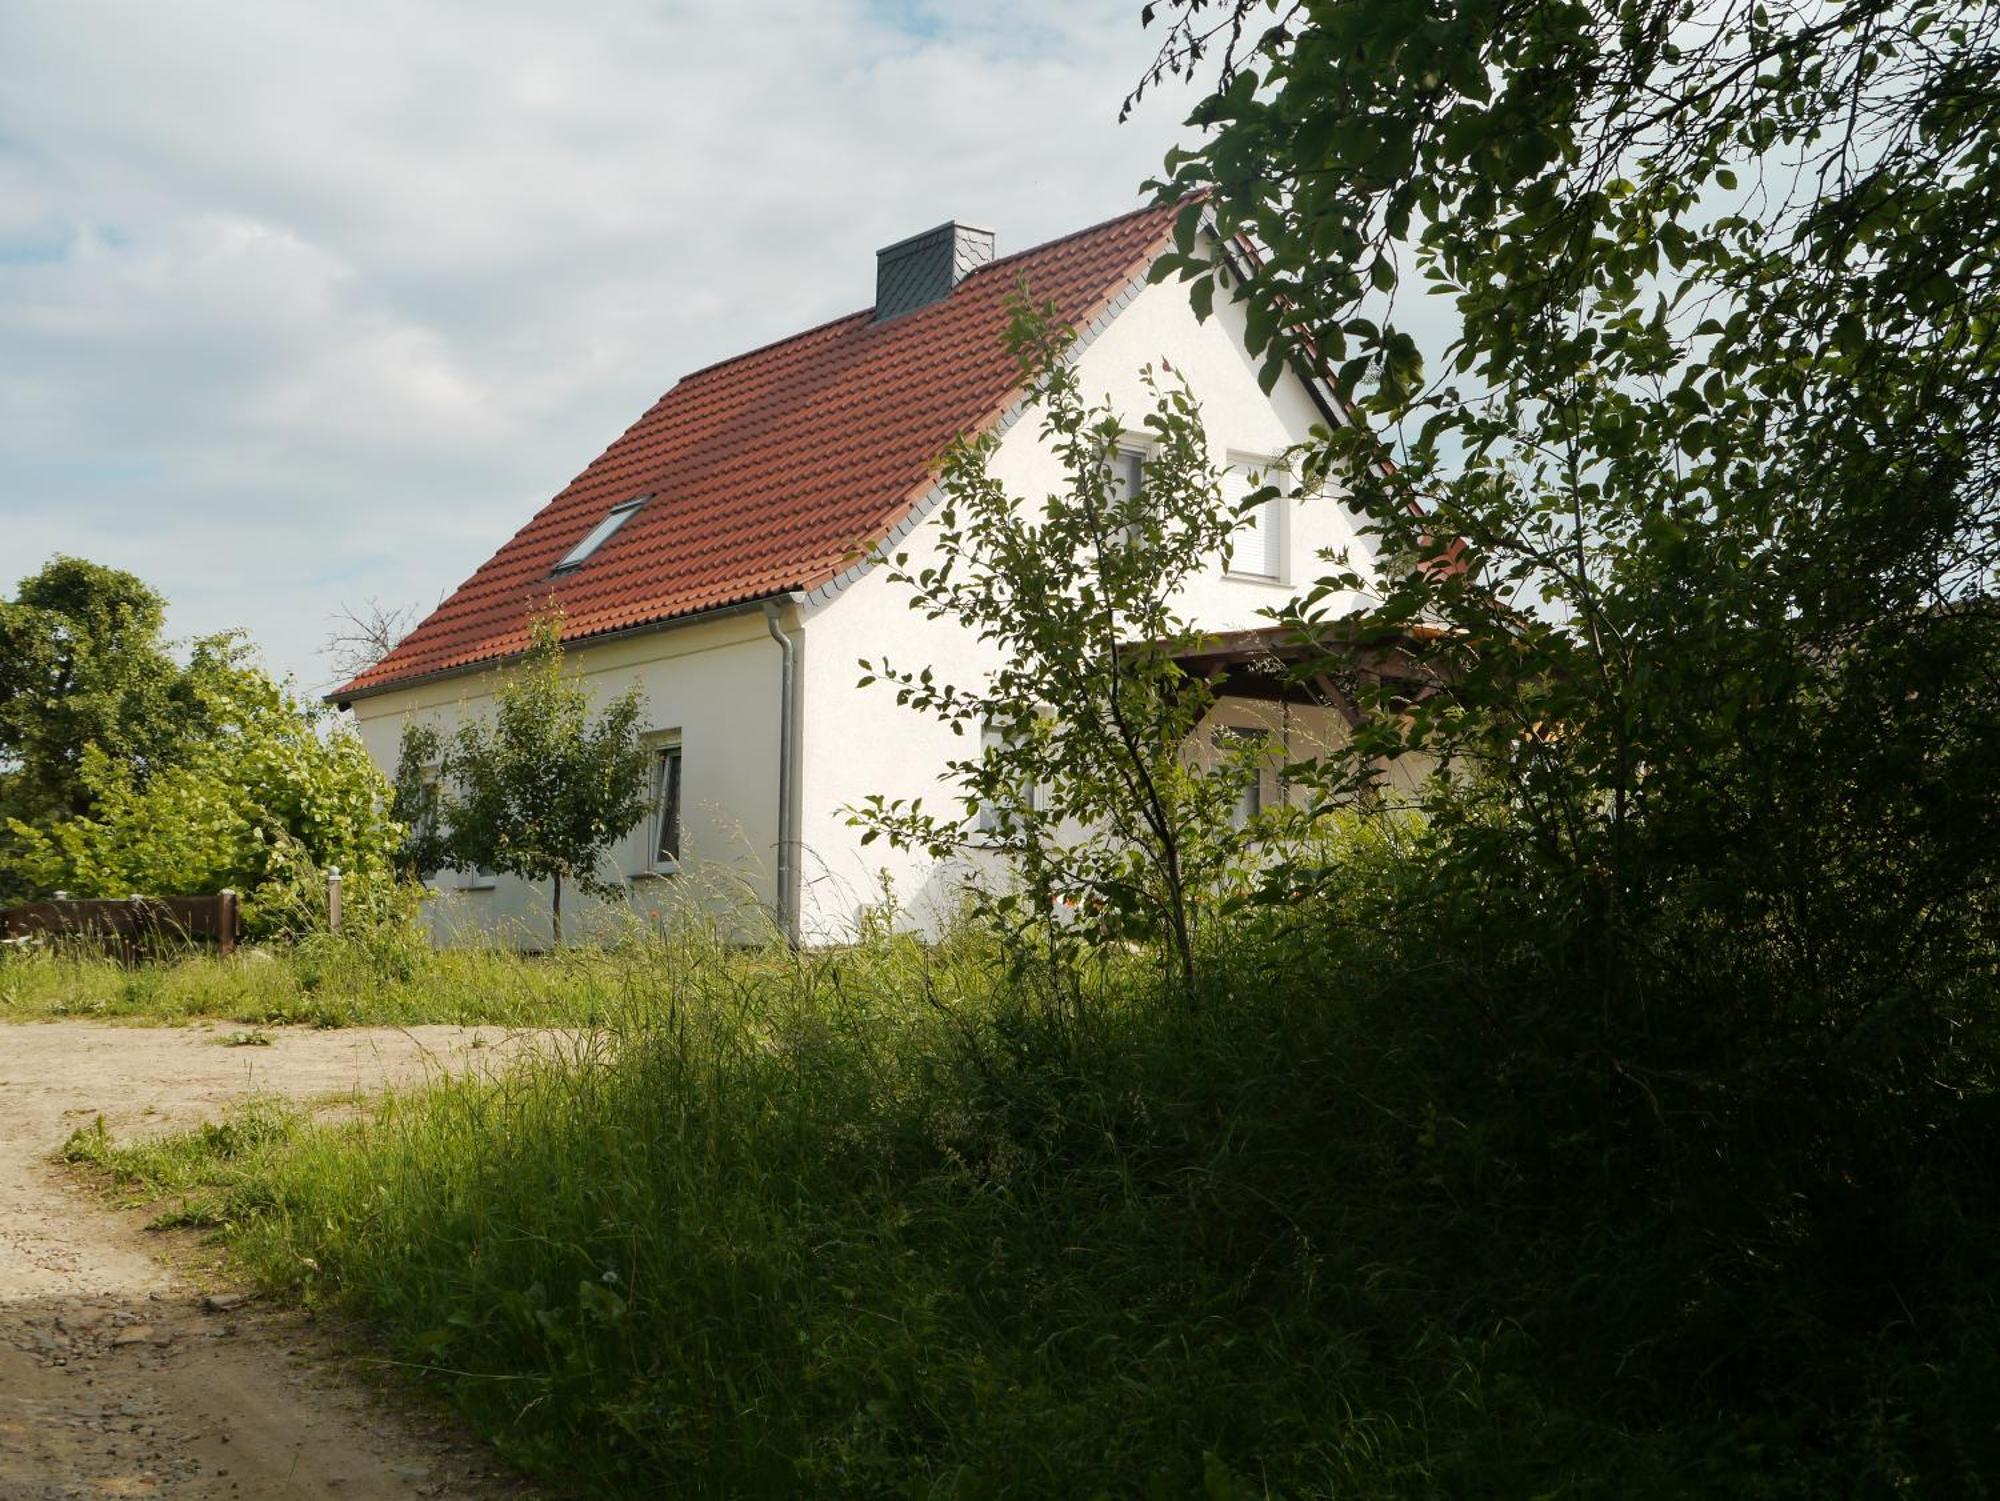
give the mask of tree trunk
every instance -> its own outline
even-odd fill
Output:
[[[553,879],[552,927],[554,948],[560,949],[563,944],[562,915],[561,901],[562,897],[562,879],[559,873]]]

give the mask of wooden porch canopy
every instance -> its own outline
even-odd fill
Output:
[[[1210,682],[1217,695],[1331,708],[1352,728],[1361,721],[1357,700],[1374,687],[1387,687],[1393,701],[1412,705],[1447,686],[1448,670],[1437,658],[1437,645],[1446,632],[1423,625],[1394,634],[1341,631],[1310,637],[1291,627],[1277,627],[1212,635],[1176,657],[1177,664],[1191,676]]]

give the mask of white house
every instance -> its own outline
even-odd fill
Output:
[[[638,684],[655,750],[654,817],[611,856],[641,913],[736,892],[767,907],[790,934],[808,941],[838,940],[889,882],[904,908],[928,925],[957,903],[958,875],[859,838],[845,811],[873,793],[939,801],[942,765],[966,747],[945,726],[897,705],[888,690],[858,687],[862,657],[931,663],[947,680],[966,681],[985,666],[981,647],[949,622],[927,623],[867,555],[887,541],[921,559],[931,545],[935,461],[957,433],[997,425],[1004,430],[993,465],[1012,493],[1031,497],[1061,488],[1061,470],[1021,411],[1014,364],[1000,343],[1005,301],[1020,281],[1079,329],[1076,358],[1085,393],[1139,417],[1150,407],[1139,374],[1148,364],[1184,375],[1198,398],[1215,459],[1241,472],[1270,465],[1335,414],[1315,380],[1289,373],[1266,395],[1229,299],[1199,322],[1181,286],[1148,283],[1148,268],[1171,243],[1174,208],[1153,206],[997,260],[991,232],[951,222],[878,252],[876,306],[684,377],[384,659],[329,697],[353,712],[372,756],[393,773],[403,725],[414,717],[447,727],[484,706],[497,668],[522,652],[533,615],[559,605],[572,665],[601,699]],[[1342,733],[1338,696],[1301,694],[1253,671],[1271,642],[1263,612],[1320,571],[1321,553],[1358,548],[1353,517],[1334,494],[1276,500],[1181,604],[1188,617],[1217,638],[1207,666],[1236,672],[1210,729],[1268,734],[1291,757],[1309,754]],[[546,930],[546,895],[510,878],[443,872],[457,921],[538,936]],[[1261,795],[1282,796],[1273,770]]]

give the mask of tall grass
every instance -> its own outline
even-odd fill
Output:
[[[837,955],[744,954],[689,934],[625,958],[605,1024],[493,1081],[448,1080],[395,1099],[361,1122],[320,1128],[264,1112],[238,1129],[131,1149],[81,1137],[76,1154],[185,1201],[171,1216],[213,1224],[267,1285],[371,1319],[385,1358],[422,1368],[520,1464],[574,1495],[1399,1496],[1977,1494],[2000,1457],[1992,1397],[2000,1389],[1999,1210],[1980,1164],[1982,1105],[1921,1161],[1889,1149],[1842,1160],[1856,1203],[1811,1205],[1741,1139],[1679,1153],[1665,1181],[1633,1156],[1608,1156],[1579,1077],[1495,1041],[1496,993],[1550,1035],[1562,1026],[1561,996],[1533,1002],[1546,953],[1498,907],[1457,933],[1400,934],[1382,904],[1247,919],[1228,934],[1198,1008],[1164,1005],[1140,956],[1107,955],[1077,1006],[1043,1010],[974,936],[931,948],[883,934]],[[1460,968],[1421,961],[1439,940],[1475,947],[1497,992],[1469,993]],[[1396,871],[1366,874],[1392,904]]]
[[[1104,972],[1086,1022],[1058,1026],[1014,1006],[992,955],[969,943],[941,952],[887,940],[776,970],[683,945],[652,1006],[494,1083],[455,1080],[391,1103],[362,1126],[258,1138],[258,1165],[220,1158],[209,1210],[258,1274],[311,1300],[332,1298],[377,1318],[400,1359],[430,1368],[517,1460],[586,1494],[654,1494],[668,1476],[715,1494],[1085,1495],[1145,1480],[1164,1494],[1343,1490],[1426,1474],[1439,1464],[1392,1372],[1401,1358],[1449,1370],[1453,1354],[1377,1349],[1401,1286],[1363,1291],[1376,1248],[1324,1241],[1318,1229],[1338,1203],[1308,1111],[1275,1136],[1215,1134],[1217,1120],[1272,1121],[1277,1099],[1299,1108],[1299,1061],[1239,1013],[1176,1021],[1149,1004],[1146,976]],[[148,1146],[105,1159],[162,1189],[188,1189],[187,1148]]]

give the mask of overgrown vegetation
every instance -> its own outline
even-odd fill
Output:
[[[1677,1193],[1605,1169],[1600,1123],[1564,1071],[1482,1048],[1491,1000],[1414,951],[1457,953],[1522,1003],[1548,986],[1548,956],[1482,911],[1437,928],[1423,835],[1374,830],[1346,842],[1328,899],[1233,928],[1192,1011],[1145,959],[1107,957],[1087,972],[1084,1007],[1054,1012],[1005,979],[994,948],[969,934],[937,948],[880,936],[845,954],[741,956],[687,938],[632,981],[650,987],[611,1029],[490,1083],[457,1082],[399,1099],[358,1125],[254,1131],[91,1153],[180,1221],[216,1225],[268,1285],[372,1317],[390,1358],[426,1367],[515,1460],[581,1495],[755,1494],[1379,1496],[1972,1494],[2000,1458],[1989,1410],[2000,1318],[1992,1293],[2000,1207],[1983,1166],[1991,1111],[1973,1106],[1927,1151],[1865,1130],[1840,1144],[1846,1194],[1808,1205],[1735,1141],[1721,1171],[1690,1159]]]
[[[399,1358],[425,1366],[523,1463],[589,1494],[1417,1496],[1984,1495],[2000,1470],[2000,1203],[1995,975],[2000,973],[2000,614],[1997,609],[1996,11],[1916,0],[1809,7],[1295,5],[1180,0],[1167,66],[1223,60],[1200,149],[1175,157],[1171,189],[1208,188],[1174,261],[1205,303],[1223,287],[1194,244],[1200,215],[1261,242],[1244,260],[1250,336],[1272,365],[1311,352],[1370,418],[1300,457],[1354,484],[1381,572],[1332,572],[1289,612],[1363,720],[1347,753],[1289,771],[1320,794],[1310,841],[1266,852],[1262,902],[1176,933],[1164,911],[1067,956],[1063,1002],[974,931],[932,949],[878,932],[847,953],[729,955],[686,938],[630,979],[634,1004],[563,1057],[399,1100],[362,1125],[84,1153],[147,1186],[220,1195],[205,1211],[270,1283],[372,1315]],[[1365,307],[1415,268],[1449,296],[1461,324],[1445,385],[1426,386],[1415,343]],[[1452,764],[1396,816],[1366,801],[1381,755],[1401,748]],[[1097,770],[984,756],[961,769],[983,791]],[[1367,669],[1388,648],[1422,658],[1397,684]]]
[[[386,784],[354,734],[257,668],[241,638],[224,634],[193,642],[182,664],[162,637],[165,602],[133,575],[60,556],[21,583],[14,600],[0,600],[0,903],[52,896],[207,895],[229,887],[243,894],[245,923],[256,933],[280,931],[302,872],[337,865],[358,885],[387,879],[400,835],[388,818]]]
[[[0,958],[0,1022],[57,1019],[90,1019],[172,1024],[200,1020],[232,1021],[256,1026],[290,1024],[325,1027],[435,1023],[570,1027],[602,1025],[643,1004],[664,956],[658,940],[636,933],[621,945],[566,948],[555,954],[529,957],[501,947],[433,950],[426,935],[405,929],[342,937],[316,934],[223,958],[198,950],[130,967],[88,945],[61,944]]]

